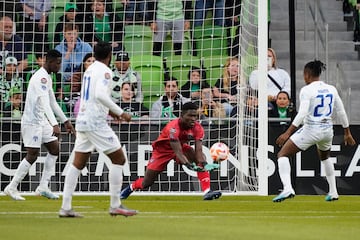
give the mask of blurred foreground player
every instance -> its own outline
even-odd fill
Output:
[[[300,101],[299,111],[288,130],[277,138],[276,143],[282,147],[278,154],[278,163],[279,173],[283,186],[283,190],[278,196],[273,199],[273,202],[280,202],[284,200],[295,196],[295,192],[292,186],[290,174],[291,170],[289,161],[289,157],[300,151],[304,151],[316,143],[318,154],[325,172],[326,178],[329,185],[329,191],[324,201],[333,201],[338,200],[339,196],[337,191],[335,173],[333,164],[329,158],[333,137],[333,123],[332,121],[333,113],[335,113],[344,129],[344,141],[345,145],[354,145],[355,143],[349,128],[349,124],[343,104],[335,87],[325,83],[320,80],[321,71],[325,70],[325,65],[320,61],[316,60],[307,63],[304,68],[304,80],[306,84],[301,90],[299,95]],[[292,134],[302,123],[304,126]]]
[[[124,120],[128,122],[131,120],[131,116],[127,114],[117,105],[111,100],[111,89],[112,71],[108,66],[111,60],[111,46],[109,43],[99,42],[94,49],[94,54],[96,61],[87,68],[82,79],[80,103],[80,107],[76,122],[76,126],[77,134],[74,148],[75,154],[74,160],[70,167],[65,179],[62,207],[59,212],[59,217],[82,217],[82,215],[72,210],[71,202],[73,193],[76,187],[78,178],[81,171],[85,166],[91,154],[94,149],[107,155],[112,163],[109,169],[109,181],[110,203],[109,214],[113,216],[119,215],[130,216],[137,214],[136,210],[128,209],[121,204],[119,195],[122,187],[123,167],[126,159],[117,136],[107,122],[107,117],[109,113],[115,120]]]
[[[208,164],[202,151],[202,140],[204,136],[204,130],[200,123],[196,120],[198,119],[197,104],[189,102],[182,105],[181,116],[178,118],[173,120],[166,125],[155,142],[152,145],[153,149],[152,154],[147,166],[145,177],[139,178],[123,190],[120,197],[122,199],[126,199],[133,191],[150,187],[154,182],[162,171],[164,171],[168,163],[173,159],[179,164],[186,165],[189,169],[197,171],[197,175],[199,179],[202,190],[205,194],[203,198],[205,200],[211,200],[219,198],[221,196],[221,192],[217,191],[211,191],[210,186],[210,175],[208,171],[214,170],[219,167],[219,164]],[[195,150],[187,144],[191,140],[195,142]]]

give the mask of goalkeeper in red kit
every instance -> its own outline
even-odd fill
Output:
[[[150,187],[157,178],[160,173],[165,170],[168,163],[173,159],[179,164],[185,165],[190,169],[196,171],[202,190],[205,194],[203,198],[205,200],[211,200],[219,198],[221,196],[221,192],[217,191],[212,191],[210,188],[210,176],[209,171],[219,168],[219,164],[210,164],[206,162],[205,156],[202,151],[202,140],[204,136],[204,130],[200,123],[196,120],[198,119],[197,104],[191,102],[183,104],[181,115],[180,117],[171,121],[164,127],[156,141],[152,143],[153,150],[152,155],[148,163],[145,176],[136,180],[123,190],[120,195],[120,199],[126,199],[133,191]],[[188,145],[189,141],[195,141],[195,150]]]

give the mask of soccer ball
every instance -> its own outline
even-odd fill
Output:
[[[216,142],[218,143],[215,143],[211,146],[210,151],[211,158],[212,158],[214,162],[219,162],[224,161],[228,159],[229,152],[229,148],[228,147],[225,143],[220,142]]]

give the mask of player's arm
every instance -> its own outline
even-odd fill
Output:
[[[344,144],[347,145],[353,146],[356,142],[353,137],[350,130],[349,125],[349,123],[345,109],[342,101],[338,94],[335,94],[335,110],[337,111],[337,115],[342,126],[344,130]]]
[[[67,118],[58,104],[56,100],[55,95],[52,89],[50,89],[49,94],[49,101],[52,111],[60,120],[64,125],[68,133],[75,134],[75,130],[69,119]]]
[[[95,98],[102,104],[109,109],[109,113],[112,114],[113,117],[117,118],[121,118],[121,116],[124,112],[118,105],[113,102],[110,96],[111,95],[106,94],[108,91],[108,84],[110,84],[111,74],[108,80],[104,81],[96,81],[96,85]]]
[[[173,139],[170,140],[170,145],[174,152],[177,158],[180,162],[181,164],[186,165],[190,165],[190,163],[186,156],[183,154],[182,147],[180,143],[180,141]]]

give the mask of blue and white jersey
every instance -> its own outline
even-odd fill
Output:
[[[298,113],[292,124],[298,127],[303,121],[304,127],[321,129],[328,128],[332,128],[334,122],[332,121],[334,113],[337,113],[342,119],[343,126],[348,125],[348,121],[345,112],[343,104],[335,87],[331,85],[327,84],[322,81],[315,81],[303,87],[300,91],[299,97],[300,99],[300,104]]]
[[[111,98],[111,92],[112,72],[110,68],[103,63],[96,61],[90,65],[83,75],[81,91],[80,103],[79,112],[76,121],[76,131],[91,131],[108,128],[107,117],[109,113],[109,109],[115,113],[120,114],[123,112],[121,108],[114,103]]]

